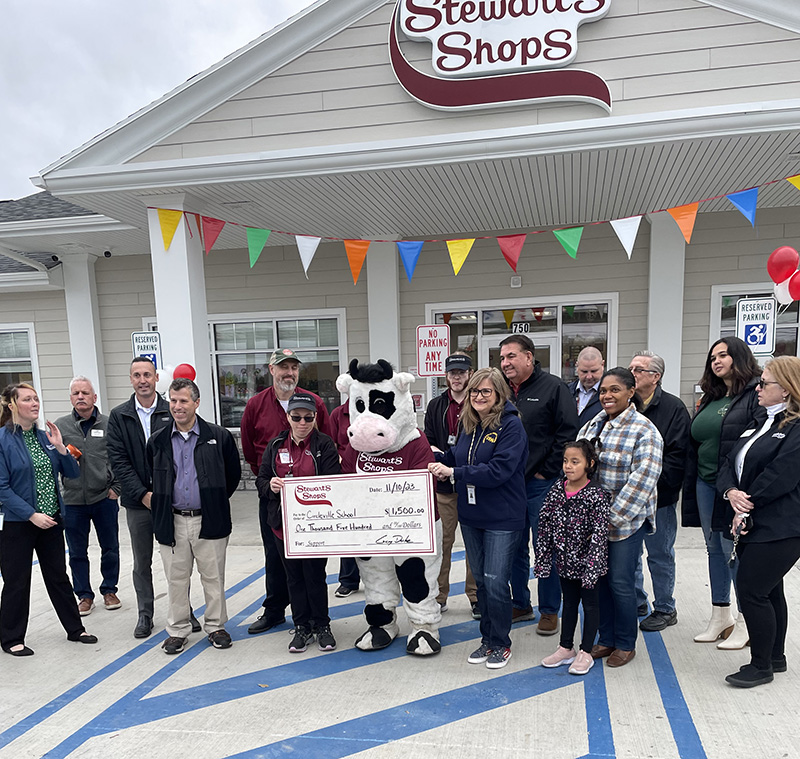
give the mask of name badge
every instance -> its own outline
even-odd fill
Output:
[[[475,486],[467,484],[467,497],[469,505],[476,505],[476,493]]]
[[[454,434],[450,434],[447,439],[447,443],[448,447],[452,447],[456,442],[456,435]]]
[[[740,437],[744,438],[750,436],[754,434],[756,430],[755,429],[751,429],[743,432]]]
[[[91,437],[104,437],[104,430],[100,429],[92,429],[90,433]]]
[[[289,452],[285,450],[281,450],[279,453],[279,460],[281,464],[289,464],[291,461]]]

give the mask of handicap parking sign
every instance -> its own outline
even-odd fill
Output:
[[[744,298],[739,300],[737,304],[737,336],[744,341],[755,354],[764,355],[773,354],[775,346],[776,300],[768,296],[767,298]]]
[[[758,324],[746,324],[744,332],[745,336],[744,341],[752,350],[765,347],[767,338],[767,323],[760,323]]]

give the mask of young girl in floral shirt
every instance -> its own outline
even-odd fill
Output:
[[[594,662],[591,651],[599,627],[599,592],[596,586],[598,579],[607,572],[608,552],[608,514],[611,502],[610,495],[591,481],[599,460],[593,445],[588,440],[582,439],[565,445],[563,464],[565,479],[555,483],[547,495],[540,512],[535,569],[536,577],[549,577],[554,557],[561,585],[563,599],[561,636],[558,650],[541,661],[544,667],[570,666],[570,674],[583,675],[589,672]],[[576,654],[573,641],[581,601],[584,609],[584,622],[580,651]]]

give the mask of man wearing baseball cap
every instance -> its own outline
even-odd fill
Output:
[[[277,348],[271,355],[269,363],[272,385],[254,396],[247,402],[240,425],[243,455],[254,474],[258,475],[264,451],[269,441],[276,437],[281,431],[290,429],[287,414],[289,401],[296,392],[311,396],[316,404],[317,426],[322,433],[329,434],[329,419],[327,409],[319,396],[297,386],[301,360],[290,348]],[[285,612],[289,599],[286,577],[272,533],[267,521],[267,499],[259,499],[259,518],[266,563],[266,595],[262,605],[263,613],[247,628],[250,634],[261,633],[285,622]]]

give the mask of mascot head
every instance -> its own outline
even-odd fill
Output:
[[[409,389],[415,378],[411,373],[395,373],[391,365],[381,358],[376,364],[359,364],[357,359],[352,359],[348,373],[339,376],[336,383],[338,391],[349,394],[350,426],[348,432],[349,441],[354,450],[374,454],[391,452],[399,450],[412,440],[419,436],[413,402]]]

